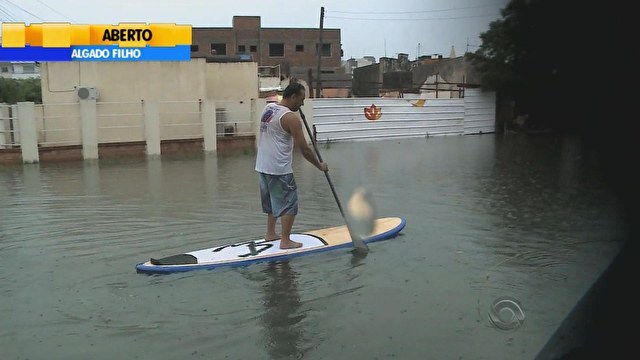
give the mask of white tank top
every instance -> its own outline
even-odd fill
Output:
[[[274,175],[282,175],[292,173],[292,157],[294,144],[292,136],[284,130],[281,124],[281,118],[287,113],[292,112],[288,107],[274,103],[270,103],[264,108],[261,118],[259,137],[255,170],[262,173]]]

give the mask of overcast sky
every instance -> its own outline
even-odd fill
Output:
[[[457,57],[462,55],[468,47],[469,51],[474,51],[480,43],[479,34],[487,30],[490,22],[500,18],[500,11],[509,0],[371,0],[367,1],[341,0],[295,0],[285,1],[255,0],[111,0],[99,1],[57,0],[0,0],[0,20],[5,21],[15,21],[28,23],[55,22],[63,21],[78,24],[113,24],[132,21],[150,23],[155,22],[185,24],[212,27],[231,27],[233,15],[261,16],[262,27],[288,27],[319,28],[320,8],[324,5],[325,11],[324,27],[341,29],[343,60],[353,57],[373,56],[377,59],[382,56],[397,57],[397,53],[407,53],[412,60],[418,55],[443,54],[446,58],[454,45]]]

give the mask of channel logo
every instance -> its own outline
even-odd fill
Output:
[[[192,25],[129,23],[120,23],[116,25],[82,25],[66,23],[44,23],[40,24],[6,23],[2,24],[2,42],[0,46],[0,61],[168,61],[189,61],[192,36]]]

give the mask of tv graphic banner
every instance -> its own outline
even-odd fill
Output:
[[[117,25],[81,25],[66,23],[46,23],[38,24],[10,23],[2,22],[2,42],[0,48],[0,61],[37,61],[41,62],[64,61],[189,61],[192,37],[192,25],[121,23]]]

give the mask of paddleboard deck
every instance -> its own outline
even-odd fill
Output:
[[[291,234],[291,240],[303,243],[302,247],[294,249],[280,249],[280,240],[267,241],[263,239],[233,243],[219,246],[161,258],[152,258],[148,261],[136,265],[137,273],[166,273],[183,272],[201,269],[210,269],[229,266],[242,266],[258,262],[279,260],[324,251],[354,246],[346,225],[342,225],[308,232]],[[389,239],[397,236],[407,223],[405,219],[396,217],[376,218],[373,233],[362,241],[366,243]]]

